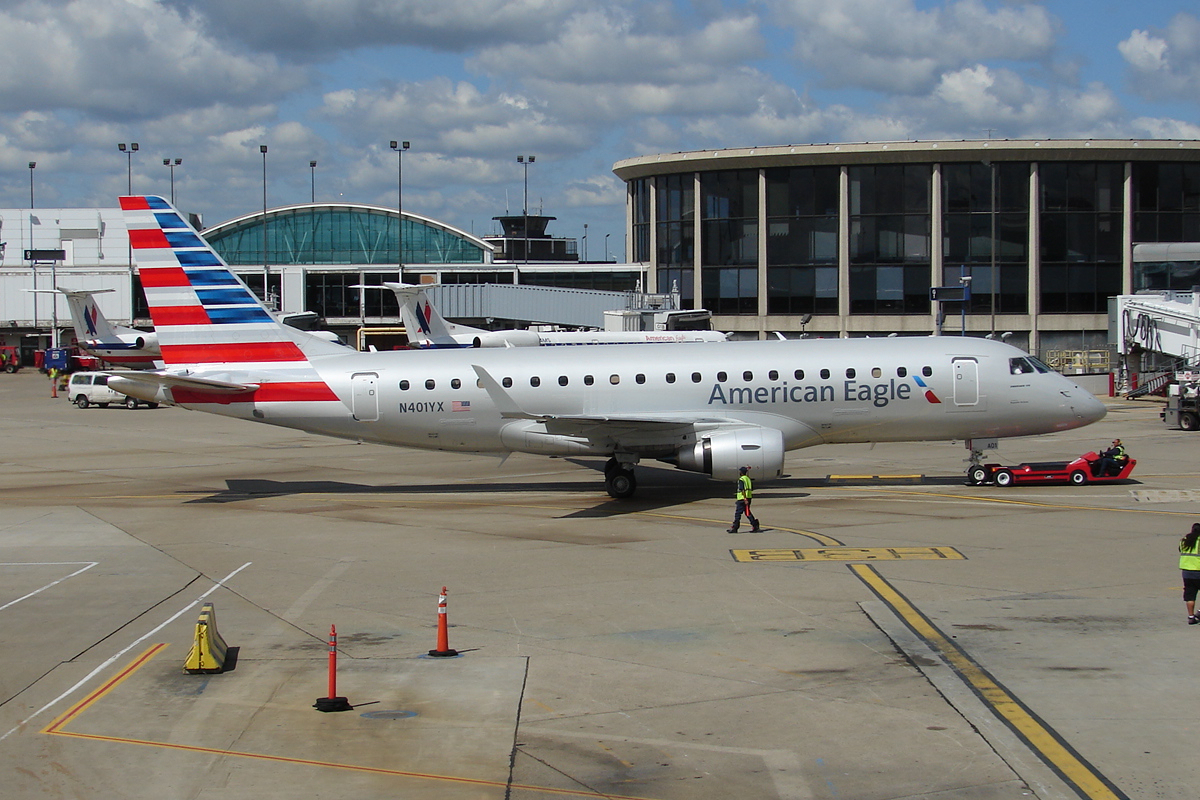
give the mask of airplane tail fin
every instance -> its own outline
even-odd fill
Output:
[[[161,348],[163,361],[170,367],[184,366],[208,369],[215,365],[248,371],[303,366],[316,356],[346,354],[345,348],[282,324],[168,202],[158,196],[134,196],[119,198],[129,231],[130,242]]]
[[[65,296],[77,338],[104,341],[117,341],[119,337],[116,330],[100,310],[93,295],[98,292],[65,289],[57,286],[57,291]]]
[[[400,308],[401,318],[411,342],[427,343],[425,346],[440,347],[450,347],[461,346],[454,336],[469,336],[487,332],[475,328],[446,321],[430,301],[424,286],[399,283],[385,283],[384,285],[395,293]]]

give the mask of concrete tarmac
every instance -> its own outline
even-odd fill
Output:
[[[0,377],[0,633],[0,755],[7,797],[240,798],[468,798],[827,799],[1174,798],[1188,795],[1195,728],[1189,693],[1200,628],[1186,626],[1175,544],[1196,520],[1198,435],[1164,428],[1154,403],[1113,400],[1107,420],[1080,431],[1002,442],[998,459],[1011,464],[1069,458],[1121,436],[1138,462],[1131,481],[1121,485],[966,487],[962,443],[820,447],[789,454],[784,481],[757,486],[755,508],[765,531],[729,535],[733,487],[652,463],[639,467],[639,495],[618,503],[603,493],[600,462],[465,456],[360,445],[178,409],[77,408],[49,397],[46,378],[28,370]],[[202,602],[211,602],[231,657],[225,673],[189,675],[183,669]],[[322,714],[312,704],[328,692],[329,626],[338,631],[337,691],[354,709]],[[435,660],[438,593],[449,587],[449,643],[461,656]]]

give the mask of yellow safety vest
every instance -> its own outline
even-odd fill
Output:
[[[1181,570],[1196,571],[1200,571],[1200,539],[1199,537],[1191,550],[1185,550],[1184,540],[1181,540],[1179,544],[1180,556],[1179,566]]]
[[[740,475],[738,481],[736,499],[748,501],[752,499],[752,483],[749,475]]]

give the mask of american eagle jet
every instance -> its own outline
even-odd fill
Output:
[[[612,497],[629,497],[636,491],[635,464],[648,458],[720,479],[732,479],[743,465],[762,479],[780,476],[787,451],[825,443],[976,440],[1033,435],[1077,428],[1102,419],[1106,409],[1095,397],[1021,350],[999,341],[962,337],[717,342],[702,346],[448,349],[425,353],[352,351],[280,323],[171,205],[155,195],[120,198],[166,368],[151,372],[123,372],[109,384],[134,397],[346,439],[417,448],[474,453],[522,453],[607,459],[604,484]]]

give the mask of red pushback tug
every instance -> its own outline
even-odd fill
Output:
[[[997,464],[986,464],[972,467],[968,472],[968,485],[994,484],[998,486],[1009,486],[1019,484],[1043,484],[1066,483],[1081,485],[1092,483],[1111,483],[1127,479],[1136,464],[1136,459],[1130,458],[1116,470],[1111,467],[1102,475],[1098,474],[1100,456],[1095,452],[1089,452],[1069,462],[1050,462],[1028,463],[1010,467]]]

